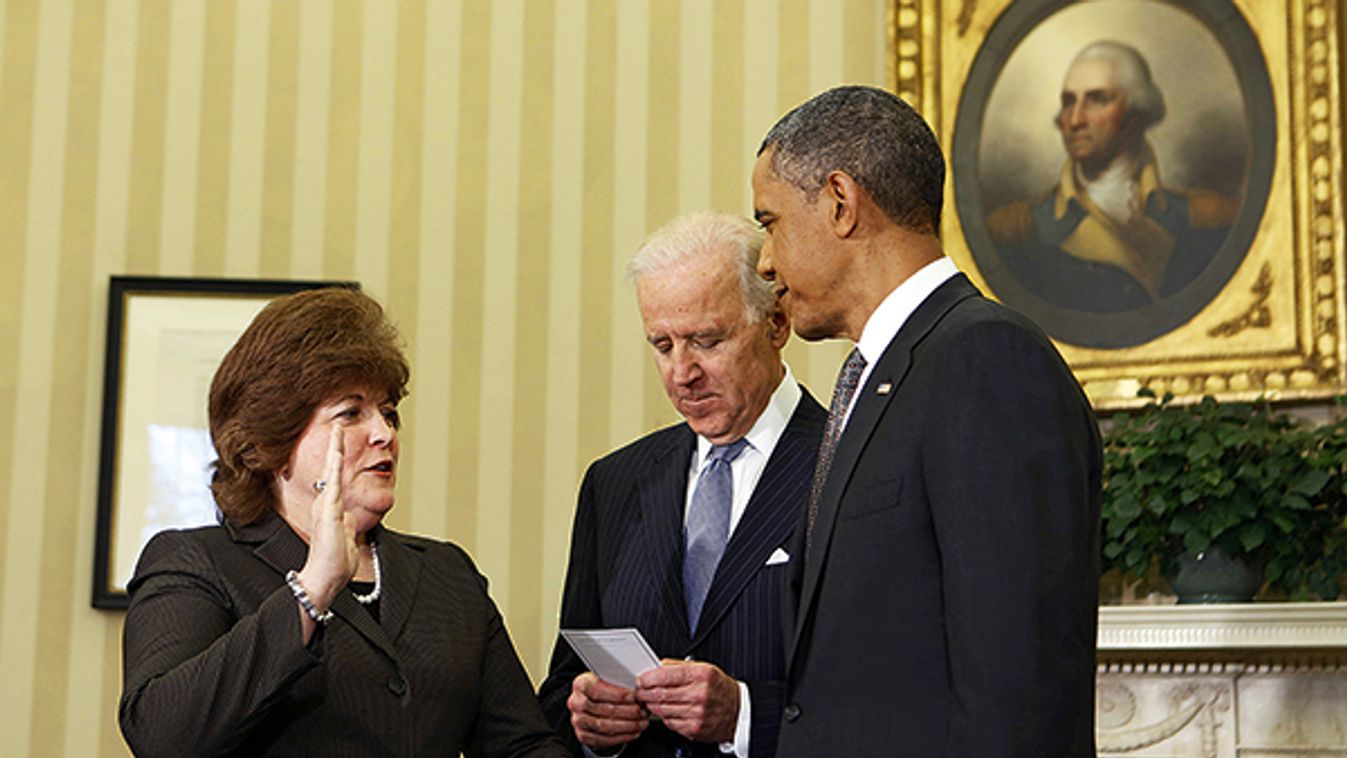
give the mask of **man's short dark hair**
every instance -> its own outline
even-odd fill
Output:
[[[757,154],[773,149],[770,167],[776,176],[798,187],[812,199],[823,186],[829,173],[837,169],[851,176],[874,200],[879,207],[894,223],[908,229],[938,234],[941,212],[945,166],[940,147],[929,126],[912,107],[892,93],[869,86],[844,86],[828,90],[790,111],[768,132]]]

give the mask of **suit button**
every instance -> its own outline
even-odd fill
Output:
[[[801,714],[801,709],[799,705],[794,703],[792,703],[785,706],[783,714],[786,721],[792,723],[798,720]]]
[[[406,690],[406,682],[400,675],[395,675],[388,680],[387,687],[395,696],[402,696]]]

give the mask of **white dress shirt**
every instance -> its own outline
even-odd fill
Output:
[[[770,398],[768,403],[754,424],[744,437],[749,443],[731,464],[733,489],[729,534],[732,534],[743,513],[769,458],[802,397],[802,393],[789,368],[785,366],[785,374]],[[685,499],[685,519],[699,477],[713,445],[707,438],[697,435],[697,451],[690,462]]]
[[[874,367],[905,322],[918,307],[940,286],[959,272],[953,261],[944,255],[917,271],[888,294],[867,320],[856,346],[867,363],[858,382],[858,391],[853,395],[843,422],[843,429],[850,419],[852,410]]]

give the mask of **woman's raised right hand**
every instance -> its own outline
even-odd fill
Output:
[[[309,536],[309,553],[305,564],[298,574],[298,579],[319,611],[326,611],[335,597],[348,583],[356,571],[359,555],[354,520],[345,510],[342,498],[342,483],[344,448],[343,427],[338,423],[333,423],[324,471],[325,487],[313,500]]]

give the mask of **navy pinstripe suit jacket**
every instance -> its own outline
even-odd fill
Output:
[[[637,627],[659,657],[708,660],[749,686],[752,703],[751,752],[754,758],[774,755],[780,718],[785,670],[781,597],[787,563],[764,565],[777,548],[787,548],[805,506],[826,412],[802,386],[802,398],[776,446],[723,555],[704,604],[700,627],[694,638],[689,632],[682,587],[683,517],[690,460],[695,448],[695,435],[685,423],[656,431],[594,462],[583,478],[575,520],[560,622],[563,628]],[[577,748],[566,704],[573,679],[587,668],[559,637],[540,696],[547,718]],[[720,755],[715,744],[692,744],[655,722],[623,752],[623,757]]]

